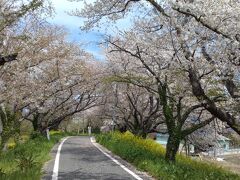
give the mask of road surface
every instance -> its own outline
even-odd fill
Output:
[[[52,150],[52,154],[55,158],[51,161],[44,167],[45,174],[42,180],[51,180],[55,179],[64,180],[87,179],[102,180],[126,180],[147,179],[142,176],[142,178],[135,174],[138,178],[134,177],[129,173],[117,164],[111,159],[105,155],[92,143],[89,137],[79,136],[77,137],[71,137],[66,140],[62,145],[60,152],[59,160],[59,164],[57,170],[57,176],[56,173],[53,177],[54,166],[56,166],[56,155],[59,150],[59,146],[57,146]]]

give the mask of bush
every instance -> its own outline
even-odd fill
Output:
[[[0,179],[3,179],[4,178],[6,174],[4,172],[2,168],[0,168]]]
[[[100,132],[100,128],[99,127],[96,127],[92,128],[92,133],[97,134],[101,133]]]
[[[51,140],[49,141],[43,136],[38,133],[34,132],[31,136],[32,138],[21,144],[16,144],[15,148],[2,153],[0,156],[0,179],[2,180],[6,179],[9,180],[31,180],[40,179],[41,175],[41,169],[43,165],[46,161],[50,159],[49,153],[53,146],[63,137],[67,135],[63,133],[56,133],[51,136]]]
[[[34,139],[42,135],[41,134],[41,133],[37,131],[33,131],[30,135],[30,139]]]
[[[152,140],[148,139],[144,139],[135,136],[129,132],[123,134],[116,132],[118,133],[102,134],[96,136],[97,143],[98,142],[110,150],[114,153],[133,164],[140,169],[148,172],[152,175],[158,179],[192,179],[196,180],[205,179],[217,179],[221,180],[230,179],[240,179],[239,176],[230,172],[226,171],[219,167],[205,163],[193,160],[187,157],[181,155],[177,155],[177,163],[169,163],[165,161],[165,148],[159,144]]]
[[[63,133],[61,131],[53,130],[51,132],[50,130],[50,135],[54,135],[58,134],[58,135]]]
[[[23,172],[25,172],[29,169],[31,169],[37,165],[37,161],[36,163],[35,158],[33,154],[31,153],[32,154],[28,154],[21,152],[23,153],[17,154],[17,160],[16,158],[18,168]]]
[[[0,151],[3,149],[10,138],[18,139],[20,134],[20,123],[19,119],[20,115],[20,112],[13,112],[10,107],[5,107],[5,108],[1,106],[0,109],[0,117],[2,126],[2,130],[0,140],[1,138],[0,145]]]
[[[10,143],[7,144],[7,149],[14,149],[16,147],[16,143],[14,142]]]

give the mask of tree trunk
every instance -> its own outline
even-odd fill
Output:
[[[47,127],[48,126],[41,123],[36,123],[36,125],[34,129],[34,131],[38,132],[44,136],[47,136],[46,131]]]
[[[50,123],[49,127],[50,125],[49,130],[51,130],[58,131],[59,129],[60,122],[58,123],[56,123],[52,125]]]
[[[34,131],[38,131],[39,127],[38,129],[38,119],[37,118],[33,118],[32,124],[33,128]]]
[[[0,152],[3,151],[4,151],[7,141],[4,137],[0,137],[2,138],[0,140],[1,140],[0,147]]]
[[[40,117],[41,119],[41,117],[39,113],[37,113],[33,115],[32,125],[35,132],[36,131],[41,132],[42,128],[41,121]]]
[[[175,162],[176,158],[176,155],[179,148],[180,142],[181,140],[179,135],[177,134],[173,134],[175,135],[169,135],[168,141],[167,144],[165,158],[166,160],[171,162]]]
[[[10,134],[6,133],[4,134],[2,134],[1,137],[0,142],[1,140],[0,147],[0,153],[2,151],[6,151],[7,149],[7,143],[10,137],[11,137]]]
[[[145,132],[143,132],[139,135],[144,139],[146,139],[147,135],[147,133]]]
[[[146,139],[147,135],[147,131],[146,133],[143,129],[137,128],[133,128],[135,129],[129,129],[130,132],[136,136],[141,137],[144,139]]]

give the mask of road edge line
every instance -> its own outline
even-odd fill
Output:
[[[70,137],[67,137],[63,139],[58,147],[57,153],[55,159],[53,171],[52,178],[52,180],[57,180],[58,178],[58,171],[59,167],[60,153],[63,143]]]
[[[90,138],[92,144],[106,156],[109,158],[118,165],[124,170],[134,177],[135,179],[139,180],[143,180],[142,178],[137,175],[137,174],[130,170],[125,166],[122,164],[117,160],[105,152],[100,148],[98,147],[93,139],[93,137]]]

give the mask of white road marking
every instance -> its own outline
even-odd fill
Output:
[[[55,159],[54,168],[53,169],[52,180],[57,180],[58,178],[58,172],[59,166],[60,152],[63,144],[69,137],[65,138],[64,138],[58,147],[57,153]]]
[[[139,180],[144,180],[136,174],[130,170],[125,166],[118,161],[114,158],[105,152],[96,145],[94,140],[92,137],[90,138],[93,145],[98,149],[106,156],[109,158],[123,169],[131,175],[136,179]]]

